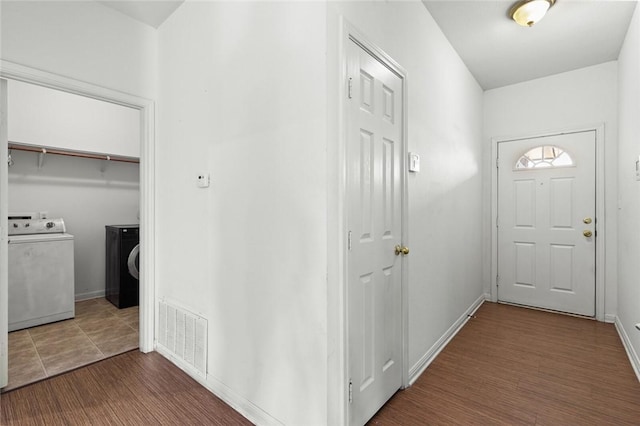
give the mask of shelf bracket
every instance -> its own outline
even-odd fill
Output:
[[[101,169],[100,167],[101,173],[104,173],[106,171],[107,167],[108,164],[111,159],[111,158],[108,154],[105,159],[101,161]]]
[[[47,152],[45,148],[42,148],[42,150],[38,155],[38,169],[41,169],[43,165],[45,155]]]

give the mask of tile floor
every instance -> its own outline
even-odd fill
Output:
[[[9,390],[89,364],[99,360],[137,348],[139,340],[139,312],[138,307],[119,309],[103,298],[75,302],[75,318],[9,333],[9,383],[2,391]]]

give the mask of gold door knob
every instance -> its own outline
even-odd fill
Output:
[[[409,247],[401,246],[402,245],[397,245],[395,248],[396,256],[400,256],[401,255],[405,256],[409,254]]]
[[[592,223],[592,219],[589,217],[585,218],[584,217],[583,221],[585,224],[589,224]]]
[[[404,255],[408,255],[409,253],[410,252],[408,247],[399,245],[396,245],[395,248],[395,255],[397,256],[401,254]]]
[[[592,236],[592,232],[588,230],[584,230],[586,231],[583,231],[583,235],[588,238]]]

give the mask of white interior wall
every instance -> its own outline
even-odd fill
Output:
[[[10,142],[48,147],[53,147],[85,152],[134,157],[140,157],[140,112],[136,109],[26,83],[10,80],[8,84],[8,107],[10,114],[8,134]]]
[[[613,61],[594,66],[487,91],[484,95],[484,160],[486,177],[483,192],[483,256],[485,291],[490,292],[491,238],[491,172],[496,160],[491,158],[491,138],[525,136],[558,130],[564,130],[603,123],[605,127],[604,137],[605,141],[604,155],[605,197],[605,318],[611,321],[616,314],[617,298],[617,217],[617,103],[617,62]]]
[[[75,295],[77,300],[103,296],[105,291],[105,225],[138,223],[139,189],[139,168],[137,164],[114,162],[109,163],[104,172],[101,172],[102,161],[55,155],[46,155],[42,168],[38,168],[38,154],[16,151],[11,152],[14,165],[9,168],[9,212],[34,212],[47,211],[50,218],[63,217],[68,233],[74,235],[75,283]]]
[[[637,6],[619,57],[618,67],[619,125],[619,147],[618,170],[619,199],[618,222],[619,226],[618,245],[618,320],[634,349],[637,372],[640,376],[640,333],[633,325],[640,322],[640,263],[637,258],[640,251],[640,220],[640,183],[636,179],[636,163],[639,159],[640,152],[640,9]]]
[[[409,150],[423,154],[423,173],[409,177],[409,223],[412,257],[409,261],[410,309],[410,369],[416,366],[443,335],[482,294],[479,229],[481,218],[466,212],[480,210],[482,91],[421,3],[329,3],[328,7],[319,3],[220,4],[186,3],[160,28],[160,94],[159,187],[164,188],[158,199],[159,248],[158,297],[173,301],[209,319],[209,384],[216,389],[221,384],[284,424],[327,424],[327,356],[336,357],[333,339],[326,348],[326,320],[340,308],[326,305],[326,256],[336,251],[327,243],[326,184],[333,199],[336,182],[327,180],[339,165],[333,156],[325,164],[326,147],[325,116],[328,107],[330,122],[336,123],[337,63],[338,14],[344,15],[409,71]],[[195,175],[202,170],[212,173],[211,189],[196,189]],[[205,237],[191,240],[189,250],[170,244],[187,233]],[[167,225],[177,220],[185,225],[179,231]],[[279,247],[296,247],[283,257]],[[326,71],[332,80],[328,92],[325,88]],[[334,289],[336,276],[329,275],[329,287]],[[329,223],[336,224],[335,209]],[[415,55],[416,45],[425,55]],[[186,44],[199,49],[183,49]]]
[[[254,414],[253,421],[289,424],[326,424],[327,347],[326,342],[326,122],[325,28],[326,4],[319,2],[185,2],[159,29],[160,61],[159,134],[157,153],[157,230],[157,297],[187,308],[208,320],[208,375],[205,383],[219,394],[232,395],[232,403],[246,415]],[[202,172],[211,173],[211,185],[207,190],[196,187],[196,175]]]
[[[93,1],[54,1],[0,1],[0,54],[2,59],[26,66],[146,98],[154,100],[157,83],[157,41],[155,29]]]

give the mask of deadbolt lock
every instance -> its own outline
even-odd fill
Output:
[[[589,230],[585,230],[583,233],[584,236],[588,238],[592,236],[592,232]]]
[[[585,224],[589,224],[592,223],[592,219],[589,217],[585,218],[584,217],[583,221]]]

